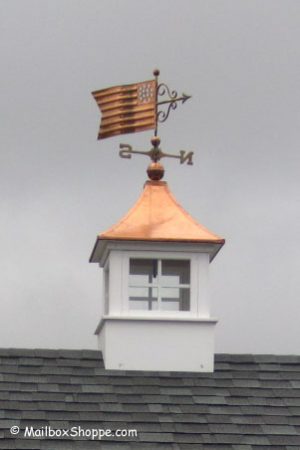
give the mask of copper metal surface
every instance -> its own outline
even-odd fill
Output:
[[[211,232],[193,219],[177,202],[169,190],[167,184],[162,181],[147,181],[141,196],[137,202],[124,218],[114,226],[105,232],[99,235],[100,239],[129,240],[162,241],[196,242],[215,243],[223,244],[225,240]]]
[[[147,173],[150,180],[157,181],[161,180],[163,178],[164,174],[164,167],[158,162],[151,162],[147,169]]]
[[[156,125],[156,80],[151,80],[143,82],[129,85],[117,86],[93,92],[92,94],[96,101],[102,113],[102,117],[98,136],[98,140],[116,135],[146,130],[151,129],[155,129]]]

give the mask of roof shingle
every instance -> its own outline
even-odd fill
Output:
[[[0,349],[0,449],[86,449],[93,448],[130,450],[134,449],[177,450],[205,449],[210,450],[298,450],[300,443],[300,356],[249,355],[216,355],[215,373],[183,373],[108,371],[104,369],[101,352],[96,351],[54,350]],[[47,426],[56,429],[69,429],[80,426],[84,429],[126,429],[137,430],[137,436],[116,437],[93,441],[87,437],[52,438],[48,437],[24,437],[25,426],[43,430]],[[11,426],[20,426],[18,438],[10,433]]]

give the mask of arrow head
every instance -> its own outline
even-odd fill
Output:
[[[192,97],[186,94],[182,93],[182,104],[186,102],[187,100],[191,98]]]

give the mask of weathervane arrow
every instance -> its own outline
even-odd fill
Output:
[[[181,97],[177,97],[173,99],[163,101],[156,103],[159,105],[166,104],[174,102],[182,101],[182,104],[186,102],[187,100],[191,98],[192,97],[183,93]]]

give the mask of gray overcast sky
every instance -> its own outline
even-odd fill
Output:
[[[0,45],[1,59],[0,82],[0,193],[1,210],[0,257],[0,347],[96,348],[96,339],[93,334],[99,319],[100,285],[100,269],[88,261],[96,236],[118,220],[133,204],[140,194],[146,176],[147,158],[137,156],[130,161],[118,158],[118,144],[123,141],[147,150],[152,133],[147,132],[96,141],[101,113],[89,92],[116,84],[132,83],[149,79],[155,66],[161,69],[160,80],[166,82],[170,87],[193,95],[193,99],[177,109],[160,129],[163,149],[172,153],[182,149],[195,151],[195,166],[180,166],[176,160],[165,160],[166,178],[173,193],[188,212],[201,223],[227,240],[226,244],[211,266],[211,296],[213,315],[219,318],[216,337],[217,352],[300,353],[300,290],[299,275],[300,223],[299,154],[300,132],[300,2],[296,0],[188,0],[108,0],[0,0]]]

